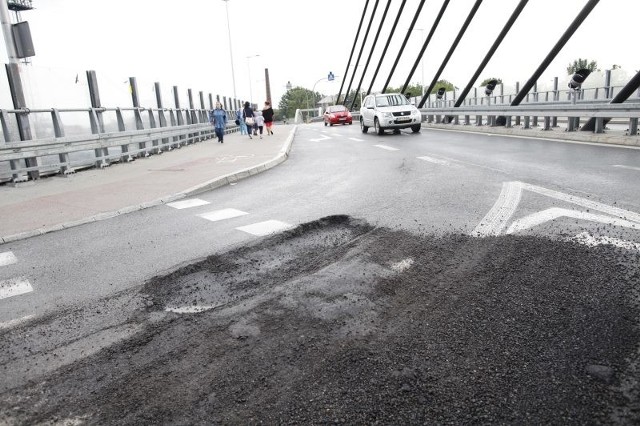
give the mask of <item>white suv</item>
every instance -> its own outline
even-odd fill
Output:
[[[394,130],[397,134],[401,129],[410,128],[415,133],[420,132],[422,117],[420,112],[402,93],[390,93],[386,94],[369,95],[364,98],[362,106],[360,110],[360,124],[363,133],[367,133],[369,127],[374,127],[378,135],[382,135],[385,130]]]

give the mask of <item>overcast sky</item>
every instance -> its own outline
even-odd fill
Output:
[[[272,95],[276,108],[287,82],[326,94],[338,94],[366,0],[228,0],[76,0],[33,0],[34,10],[22,13],[22,19],[29,21],[36,53],[31,66],[39,76],[41,71],[65,82],[58,86],[63,87],[78,75],[85,82],[84,70],[97,70],[101,92],[122,91],[127,95],[125,81],[131,76],[138,77],[140,91],[150,92],[153,81],[161,82],[164,91],[175,85],[186,92],[186,88],[230,97],[234,94],[227,25],[227,5],[230,25],[236,97],[262,104],[265,99],[264,69],[269,68]],[[640,67],[638,51],[640,0],[602,0],[539,80],[546,82],[557,76],[564,78],[566,66],[574,59],[580,57],[596,60],[602,70],[618,63],[630,78]],[[531,0],[479,79],[499,76],[506,84],[527,81],[588,0]],[[465,86],[515,7],[519,0],[484,0],[473,21],[441,76],[461,88]],[[411,82],[430,83],[475,0],[452,0]],[[390,85],[399,86],[405,81],[443,0],[428,0],[419,18],[414,31]],[[420,0],[408,0],[374,88],[380,90],[387,77]],[[371,62],[377,63],[402,0],[393,0]],[[353,84],[358,83],[387,0],[381,0]],[[370,0],[362,31],[366,29],[375,0]],[[371,65],[363,84],[367,87],[375,66]],[[330,71],[339,77],[331,83],[325,79]],[[109,90],[103,88],[103,81],[116,82]],[[172,100],[165,97],[165,106],[172,106]],[[352,67],[346,75],[348,83],[353,71]],[[52,90],[56,97],[65,95]],[[49,90],[39,85],[38,91]],[[355,53],[361,50],[358,42]]]

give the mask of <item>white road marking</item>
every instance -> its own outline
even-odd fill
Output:
[[[560,208],[551,208],[537,212],[515,221],[511,225],[507,230],[505,234],[510,234],[532,228],[546,222],[562,217],[568,217],[619,226],[638,229],[640,224],[609,216],[601,215],[585,212]]]
[[[613,167],[626,169],[640,171],[640,167],[635,167],[623,165],[613,165]]]
[[[607,245],[611,245],[622,248],[632,250],[640,251],[640,243],[633,242],[605,236],[595,237],[586,232],[584,232],[577,235],[572,240],[588,246]]]
[[[314,141],[320,141],[332,139],[332,138],[328,136],[324,136],[324,134],[321,138],[311,139],[309,140]]]
[[[217,306],[208,306],[210,305],[202,306],[198,306],[192,305],[194,306],[176,307],[167,307],[166,306],[165,311],[183,314],[184,313],[198,313],[213,309]]]
[[[529,216],[514,223],[508,232],[514,232],[534,226],[561,216],[569,216],[598,222],[616,224],[621,226],[638,228],[640,224],[640,214],[594,201],[541,187],[516,181],[504,183],[500,196],[492,208],[471,233],[471,235],[481,237],[493,235],[500,235],[519,204],[523,189],[545,196],[577,205],[590,210],[595,210],[617,218],[608,218],[604,216],[564,209],[550,209]]]
[[[0,266],[4,266],[12,264],[17,263],[17,259],[15,255],[10,251],[6,252],[0,253]]]
[[[210,204],[209,202],[204,200],[195,198],[195,199],[184,200],[168,203],[166,205],[176,209],[182,209],[196,207],[204,205]]]
[[[522,186],[520,182],[504,182],[502,189],[497,201],[491,209],[471,233],[472,236],[483,237],[500,234],[515,211],[520,201],[522,192]]]
[[[412,258],[408,258],[391,265],[391,269],[397,272],[402,272],[406,270],[411,267],[414,263],[414,261]]]
[[[436,164],[447,166],[451,164],[447,161],[431,157],[426,156],[422,156],[420,157],[416,157],[419,159]]]
[[[392,151],[397,151],[400,149],[384,145],[373,145],[376,147],[387,150]]]
[[[229,209],[224,209],[210,212],[197,215],[198,216],[211,221],[218,221],[228,219],[245,215],[249,214],[239,210],[228,208]]]
[[[8,280],[0,281],[0,299],[12,297],[31,292],[34,290],[31,285],[27,279],[23,277],[19,277],[11,279]]]
[[[274,220],[270,220],[236,228],[235,229],[257,236],[264,236],[284,231],[293,228],[294,226],[281,221]]]
[[[363,139],[353,138],[352,137],[347,139],[355,141],[359,142],[363,142],[364,141]]]
[[[29,315],[24,317],[0,323],[0,330],[4,330],[7,329],[12,328],[26,322],[35,316]]]
[[[583,198],[566,194],[556,191],[524,183],[521,183],[523,189],[553,198],[571,203],[590,209],[595,210],[635,222],[640,223],[640,214]]]

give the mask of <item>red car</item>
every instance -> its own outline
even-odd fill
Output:
[[[332,126],[335,124],[352,124],[352,116],[349,110],[345,106],[341,105],[328,106],[324,114],[324,125],[327,126],[327,125]]]

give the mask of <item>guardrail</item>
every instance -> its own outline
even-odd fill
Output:
[[[129,162],[137,158],[146,157],[212,138],[214,131],[208,120],[208,111],[197,109],[145,108],[86,108],[80,109],[0,110],[0,121],[4,135],[10,135],[13,122],[19,122],[18,115],[50,114],[50,127],[55,135],[51,137],[28,140],[0,142],[0,177],[0,181],[22,182],[28,180],[30,172],[36,172],[40,175],[69,174],[83,168],[96,167],[101,168],[106,167],[115,162]],[[88,114],[91,130],[90,134],[66,136],[60,113],[80,113]],[[105,115],[110,113],[115,115],[115,120],[110,123],[118,131],[105,131]],[[126,130],[125,113],[134,114],[133,120],[126,120],[135,122],[136,130]],[[237,130],[237,126],[231,124],[227,129],[227,134]],[[235,113],[227,111],[229,122],[233,123]]]
[[[422,108],[421,112],[428,123],[445,123],[460,124],[460,120],[467,125],[471,124],[471,117],[475,118],[474,124],[481,125],[484,119],[490,125],[502,124],[506,127],[518,126],[522,124],[525,129],[538,125],[539,117],[543,122],[542,129],[547,130],[557,126],[558,119],[566,119],[568,132],[578,130],[580,120],[594,118],[596,123],[594,133],[604,133],[606,119],[619,119],[628,120],[629,125],[626,135],[631,136],[638,135],[638,118],[640,118],[640,104],[635,102],[618,104],[598,104],[562,105],[526,104],[518,106],[501,105],[491,106],[463,106],[455,108]],[[501,121],[497,117],[502,117]]]

